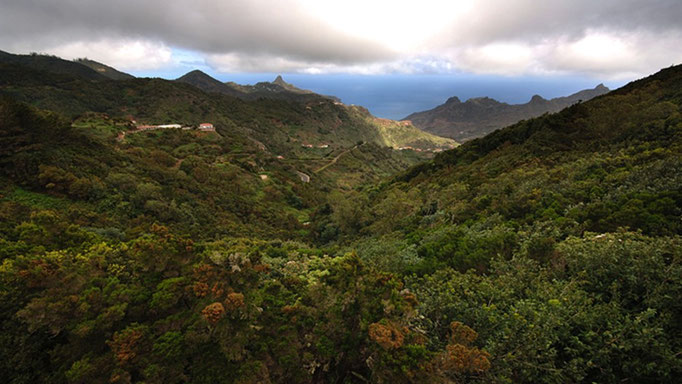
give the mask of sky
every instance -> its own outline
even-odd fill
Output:
[[[273,79],[275,74],[285,74],[285,80],[302,87],[339,96],[346,103],[363,104],[382,117],[396,118],[420,108],[431,108],[451,97],[491,96],[510,103],[524,102],[536,93],[548,98],[563,95],[603,83],[612,88],[682,61],[682,0],[416,0],[116,0],[0,0],[0,49],[14,53],[44,52],[69,59],[85,56],[138,76],[175,78],[192,69],[200,69],[220,79],[246,83]]]

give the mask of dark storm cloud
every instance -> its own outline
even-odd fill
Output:
[[[229,1],[199,0],[190,1],[148,0],[89,1],[75,0],[24,0],[14,1],[2,0],[0,18],[0,41],[4,44],[14,44],[18,42],[46,46],[74,41],[116,37],[158,40],[170,45],[211,53],[241,52],[251,54],[281,55],[297,59],[341,63],[366,62],[392,58],[393,52],[367,40],[350,37],[333,29],[312,17],[296,1],[233,0]]]
[[[555,36],[577,37],[592,29],[620,31],[644,30],[654,32],[663,32],[671,30],[682,30],[682,1],[678,0],[511,0],[504,1],[485,0],[474,1],[474,7],[472,13],[453,25],[451,42],[470,43],[482,43],[501,40],[537,40]]]
[[[509,0],[505,1],[475,0],[470,11],[457,19],[438,37],[430,41],[428,50],[449,52],[449,60],[455,67],[469,71],[515,75],[527,73],[580,73],[603,78],[633,78],[682,61],[682,51],[675,47],[682,46],[682,0],[573,0],[569,1],[549,0]]]

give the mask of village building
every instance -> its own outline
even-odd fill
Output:
[[[213,124],[209,123],[201,123],[198,128],[199,130],[204,131],[215,131]]]
[[[167,124],[163,125],[140,125],[136,126],[137,130],[146,130],[165,129],[178,129],[182,128],[182,126],[178,124]]]

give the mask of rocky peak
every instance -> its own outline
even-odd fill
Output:
[[[593,89],[602,92],[608,92],[611,90],[602,83],[600,83]]]
[[[193,70],[180,77],[178,80],[198,79],[205,80],[212,80],[217,82],[217,80],[216,80],[209,75],[202,71],[197,69],[198,70]]]
[[[273,82],[273,83],[281,86],[284,86],[289,85],[283,79],[281,75],[278,75],[274,81]]]
[[[501,104],[500,102],[496,100],[489,97],[478,97],[474,98],[469,98],[465,104],[471,104],[483,106],[492,106]]]
[[[541,96],[536,94],[534,95],[533,95],[530,101],[531,104],[543,103],[548,101]]]

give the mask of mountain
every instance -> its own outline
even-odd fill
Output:
[[[547,113],[553,113],[581,101],[586,101],[609,92],[609,89],[601,83],[593,89],[584,90],[568,96],[547,100],[538,95],[534,95],[528,103],[510,105],[487,97],[475,98],[462,102],[456,97],[450,98],[443,104],[431,110],[411,114],[402,120],[409,120],[418,128],[441,136],[454,138],[459,141],[465,141],[480,137],[495,130],[522,120],[538,116]]]
[[[199,70],[194,70],[175,80],[175,81],[192,85],[206,92],[220,93],[239,98],[247,98],[247,92],[227,84],[223,83],[218,80]]]
[[[207,92],[215,92],[237,97],[244,100],[256,100],[260,98],[273,99],[301,102],[310,101],[321,98],[330,99],[335,101],[339,101],[337,97],[318,95],[311,91],[298,88],[284,81],[280,74],[273,82],[260,82],[253,85],[242,85],[232,82],[227,82],[223,83],[218,80],[199,70],[194,70],[175,80],[192,85]]]
[[[86,58],[82,58],[71,61],[64,60],[55,56],[39,54],[18,55],[0,51],[0,63],[14,64],[24,66],[33,69],[58,74],[70,75],[85,79],[94,80],[102,80],[106,79],[119,80],[128,80],[135,77],[106,65]]]
[[[94,70],[98,73],[103,75],[113,80],[128,80],[134,78],[132,75],[119,71],[114,68],[98,62],[85,58],[80,58],[73,61],[86,66]]]
[[[288,91],[296,93],[312,93],[312,91],[300,89],[291,84],[286,82],[282,77],[281,75],[278,75],[274,81],[271,83],[278,86]]]
[[[274,92],[289,92],[297,94],[314,94],[314,92],[307,90],[301,89],[283,80],[282,76],[279,74],[273,82],[260,82],[253,86],[256,90],[260,90]]]
[[[282,76],[279,74],[273,82],[259,82],[252,86],[246,85],[237,86],[237,88],[251,95],[252,98],[258,98],[263,97],[268,98],[279,98],[287,100],[305,101],[312,100],[320,97],[332,100],[336,102],[341,102],[336,96],[320,95],[309,90],[301,89],[283,80]],[[227,83],[231,85],[235,83]]]

